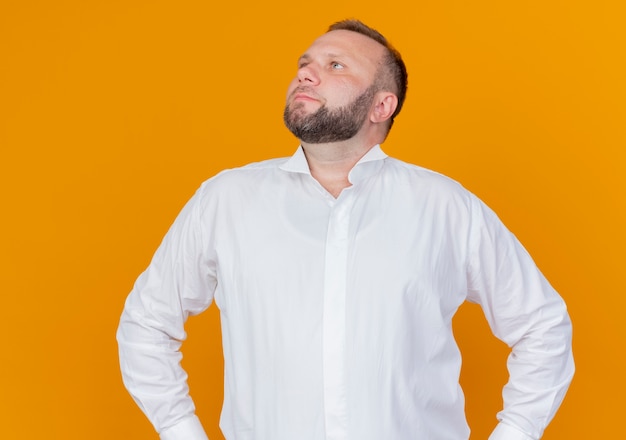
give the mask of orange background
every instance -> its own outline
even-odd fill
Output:
[[[181,207],[201,182],[221,169],[294,152],[297,143],[282,125],[282,110],[287,83],[295,73],[296,58],[332,21],[355,16],[384,32],[403,54],[411,75],[408,101],[383,149],[393,156],[437,170],[457,179],[491,205],[531,252],[541,269],[567,300],[574,324],[577,374],[564,403],[544,439],[613,438],[623,433],[624,359],[624,264],[626,205],[626,11],[622,0],[504,2],[500,0],[375,2],[371,0],[267,3],[253,2],[76,0],[38,1],[1,0],[0,7],[0,194],[2,202],[0,260],[1,320],[0,436],[9,439],[149,439],[157,436],[121,385],[114,334],[124,299]],[[504,345],[491,337],[477,306],[463,306],[454,323],[465,359],[462,376],[473,440],[486,439],[501,403],[500,390],[506,378]],[[190,322],[184,360],[200,416],[213,440],[221,438],[217,426],[222,395],[222,370],[217,311],[213,308]]]

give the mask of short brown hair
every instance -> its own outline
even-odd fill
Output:
[[[381,33],[358,20],[354,19],[346,19],[330,25],[327,32],[338,30],[346,30],[359,33],[372,39],[384,46],[387,50],[387,54],[384,60],[383,65],[386,74],[383,83],[386,83],[385,79],[390,78],[393,83],[385,86],[395,86],[395,90],[392,90],[396,95],[398,99],[398,104],[390,120],[390,128],[393,123],[395,117],[400,111],[404,102],[408,85],[408,76],[405,64],[401,57],[400,53],[395,49]]]

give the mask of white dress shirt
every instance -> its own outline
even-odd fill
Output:
[[[205,182],[179,215],[128,298],[118,329],[121,367],[126,386],[164,440],[198,440],[207,438],[196,416],[180,361],[185,319],[206,309],[214,301],[220,309],[225,367],[225,393],[220,426],[227,440],[461,440],[469,437],[459,379],[461,357],[452,333],[452,317],[465,299],[480,304],[494,334],[513,348],[508,361],[510,379],[503,392],[504,406],[490,440],[526,440],[539,438],[563,399],[574,370],[571,349],[571,326],[564,302],[537,269],[530,256],[490,209],[457,183],[437,173],[390,158],[375,145],[349,173],[350,185],[335,200],[311,175],[301,147],[291,158],[276,159],[225,171]]]

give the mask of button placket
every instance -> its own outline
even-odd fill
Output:
[[[345,440],[349,437],[347,431],[348,421],[347,407],[346,358],[346,292],[348,245],[348,237],[350,218],[350,213],[354,200],[351,188],[347,188],[335,202],[330,214],[326,242],[323,320],[323,357],[324,397],[326,436],[326,440]]]

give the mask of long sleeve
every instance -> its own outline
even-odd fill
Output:
[[[470,236],[470,259],[468,271],[469,300],[480,304],[494,334],[512,349],[507,364],[510,378],[503,391],[504,408],[498,415],[499,424],[492,434],[489,440],[528,440],[539,439],[561,403],[574,373],[574,366],[571,348],[571,324],[564,301],[539,271],[529,255],[517,240],[502,224],[493,212],[474,197],[472,203],[472,224]]]
[[[197,193],[181,212],[162,242],[147,269],[141,274],[126,301],[117,332],[121,370],[125,386],[164,440],[202,440],[207,438],[198,419],[194,414],[195,408],[188,391],[187,376],[180,364],[182,356],[179,350],[185,337],[184,324],[188,316],[200,313],[211,304],[216,285],[216,266],[209,240],[203,227],[200,197]]]

